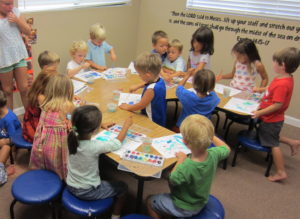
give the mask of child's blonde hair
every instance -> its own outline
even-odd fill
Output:
[[[82,41],[75,41],[73,42],[71,47],[70,52],[71,55],[76,55],[74,54],[78,51],[81,51],[88,52],[88,47],[86,42],[81,40]]]
[[[169,45],[169,47],[173,47],[177,48],[180,53],[181,53],[183,49],[183,44],[177,39],[176,39],[172,40],[172,41]]]
[[[139,71],[142,73],[149,73],[149,72],[156,76],[159,75],[161,68],[162,63],[161,61],[161,57],[157,54],[153,54],[146,52],[144,52],[138,56],[134,62],[134,67]]]
[[[106,38],[106,31],[104,27],[104,26],[99,23],[95,23],[97,24],[93,24],[90,28],[90,38],[94,40],[105,40]]]
[[[68,105],[73,105],[72,100],[73,100],[74,92],[73,84],[72,82],[67,75],[57,73],[57,74],[50,78],[49,82],[46,87],[45,94],[45,99],[42,105],[41,106],[42,109],[46,111],[60,111],[65,112]]]
[[[168,39],[168,35],[163,31],[159,30],[159,31],[154,32],[152,36],[152,44],[155,45],[156,45],[157,41],[161,38],[165,38]]]
[[[207,95],[210,92],[214,90],[215,86],[215,75],[212,71],[204,69],[196,72],[193,79],[193,88],[197,91],[195,92],[203,94]]]
[[[186,142],[186,144],[190,146],[193,150],[205,151],[211,144],[214,136],[214,128],[210,120],[202,115],[194,114],[185,118],[181,124],[180,129],[181,135],[182,133],[183,138]]]
[[[47,65],[57,64],[60,63],[60,58],[58,54],[54,52],[50,51],[47,51],[47,50],[39,54],[38,61],[40,68],[42,69]]]

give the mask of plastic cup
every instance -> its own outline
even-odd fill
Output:
[[[144,139],[143,137],[142,151],[146,153],[149,153],[151,151],[152,139],[153,138],[146,137]]]
[[[226,87],[224,87],[223,90],[223,95],[226,99],[227,98],[230,96],[231,89]]]
[[[120,91],[118,90],[114,90],[113,93],[113,100],[118,101],[120,97]]]
[[[93,84],[94,82],[94,78],[89,78],[87,81],[88,84]]]
[[[108,112],[116,112],[117,106],[117,104],[113,103],[109,103],[107,104]]]

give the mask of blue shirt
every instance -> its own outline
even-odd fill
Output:
[[[181,124],[184,119],[188,116],[194,114],[199,114],[207,117],[210,118],[211,114],[217,105],[219,104],[220,100],[216,93],[214,91],[210,92],[207,96],[202,98],[192,91],[190,91],[186,89],[182,86],[178,86],[176,90],[176,95],[181,103],[182,105],[182,111],[180,115],[176,124],[179,128]]]
[[[180,71],[184,72],[185,70],[186,72],[186,66],[185,61],[180,55],[176,60],[172,62],[167,58],[165,59],[163,63],[163,67],[166,67],[175,71],[175,72]]]
[[[0,138],[8,138],[12,136],[17,133],[22,133],[22,130],[21,125],[17,117],[13,112],[12,110],[8,109],[8,113],[1,119],[0,120]]]
[[[105,55],[105,53],[109,53],[113,47],[110,45],[105,41],[104,40],[100,46],[94,45],[91,41],[90,39],[87,43],[89,49],[88,53],[86,57],[87,60],[91,60],[92,61],[98,65],[102,66],[106,66]]]
[[[164,60],[165,60],[167,56],[167,52],[163,53],[161,56],[160,54],[161,58],[161,61],[164,62]],[[151,52],[152,53],[157,54],[155,53],[159,54],[154,48]]]
[[[145,85],[142,95],[143,96],[146,90],[149,89],[153,89],[154,91],[154,96],[152,100],[148,106],[144,109],[143,108],[142,113],[147,114],[148,117],[154,122],[160,125],[165,127],[166,125],[166,106],[167,108],[165,97],[166,99],[166,89],[165,84],[163,79],[159,78],[156,82],[148,84]]]

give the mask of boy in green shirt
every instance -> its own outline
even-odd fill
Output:
[[[219,161],[225,159],[230,154],[230,148],[221,140],[214,135],[214,128],[210,120],[203,116],[194,114],[187,117],[182,123],[180,127],[180,131],[182,134],[184,143],[191,149],[192,154],[187,157],[184,153],[180,152],[176,153],[177,162],[170,175],[169,182],[171,193],[169,194],[162,194],[150,196],[147,201],[147,206],[150,216],[155,219],[161,218],[161,216],[168,215],[178,217],[190,217],[199,213],[206,204],[207,203],[213,178]],[[208,148],[213,143],[217,147]]]

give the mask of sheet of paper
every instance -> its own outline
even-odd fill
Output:
[[[83,82],[82,82],[75,80],[72,79],[72,81],[74,89],[74,94],[77,95],[79,94],[88,88],[88,86]]]
[[[132,63],[131,61],[128,67],[129,71],[130,69],[131,74],[138,74],[138,73],[135,68],[134,65],[133,61]]]
[[[258,102],[251,100],[247,100],[233,97],[233,98],[230,99],[224,107],[225,109],[232,110],[239,112],[244,113],[251,115],[253,114],[252,112],[256,110],[257,110],[258,106],[259,106],[259,102]]]
[[[230,95],[228,96],[233,96],[238,94],[241,93],[241,90],[236,89],[231,87],[216,83],[215,87],[214,91],[215,89],[215,92],[223,94],[223,89],[225,88],[229,88],[230,90]]]
[[[79,73],[74,76],[75,77],[83,81],[88,82],[90,80],[95,80],[101,78],[105,77],[104,76],[103,74],[98,72],[93,71],[89,71],[87,72]]]
[[[101,73],[103,73],[104,74],[104,78],[107,80],[122,79],[126,78],[126,74],[128,71],[128,69],[126,68],[110,68]]]
[[[136,131],[131,128],[131,129],[128,130],[126,135],[126,139],[128,139],[139,142],[142,142],[142,139],[147,136],[146,135],[142,133],[140,133]],[[121,131],[122,130],[122,126],[117,124],[113,126],[108,129],[109,131],[113,133],[117,136]]]
[[[119,106],[123,103],[130,104],[128,105],[133,105],[139,102],[140,102],[141,98],[141,94],[125,93],[120,93],[120,95],[118,105]]]
[[[191,153],[190,148],[189,150],[183,142],[183,139],[181,134],[173,134],[175,135],[166,136],[158,138],[154,138],[152,142],[152,147],[154,147],[163,157],[168,158],[176,157],[175,154],[175,153],[180,151],[186,154],[187,154]]]

